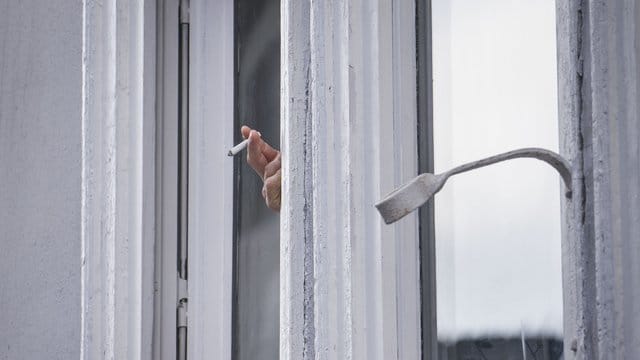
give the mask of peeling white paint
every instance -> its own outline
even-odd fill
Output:
[[[634,1],[627,0],[612,2],[592,0],[580,2],[564,0],[558,2],[558,36],[561,149],[579,170],[574,200],[563,203],[564,229],[563,259],[565,302],[565,355],[571,359],[634,358],[640,351],[640,310],[636,300],[640,295],[640,277],[637,264],[640,260],[640,246],[637,239],[640,228],[640,198],[638,182],[640,175],[639,145],[640,133],[639,89],[640,39],[640,6]]]
[[[283,200],[281,237],[281,358],[366,359],[418,358],[420,354],[420,315],[417,218],[415,214],[393,226],[385,226],[373,204],[396,186],[417,174],[415,64],[415,15],[412,2],[370,1],[353,0],[320,2],[284,1],[282,17],[282,112]]]

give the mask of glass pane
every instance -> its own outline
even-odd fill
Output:
[[[550,166],[535,160],[519,159],[453,177],[435,199],[437,302],[439,353],[440,359],[562,359],[562,295],[560,225],[560,177]],[[433,0],[434,151],[436,173],[463,163],[517,148],[533,146],[558,151],[555,10],[555,0]]]
[[[237,185],[235,191],[236,210],[235,215],[236,232],[235,237],[234,306],[234,326],[233,359],[278,359],[279,348],[279,215],[266,207],[261,194],[263,182],[246,163],[245,156],[236,156]],[[237,142],[241,140],[239,132],[240,125],[245,124],[260,131],[264,139],[275,147],[279,148],[280,118],[279,110],[280,76],[280,4],[278,0],[235,0],[236,48],[236,94],[235,98]]]

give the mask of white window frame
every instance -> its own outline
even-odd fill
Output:
[[[177,329],[176,315],[178,275],[176,269],[177,250],[178,188],[178,125],[177,121],[178,109],[178,30],[177,24],[179,0],[165,0],[158,2],[157,19],[157,45],[156,100],[156,173],[155,270],[153,358],[157,360],[166,359],[176,359],[176,343]]]
[[[371,359],[416,358],[420,357],[420,318],[418,228],[417,214],[392,227],[384,224],[372,205],[391,189],[417,174],[414,2],[348,0],[336,3],[282,0],[282,90],[283,208],[281,214],[281,297],[280,346],[282,358],[366,358]],[[165,108],[156,92],[156,15],[163,16],[165,2],[147,1],[108,0],[99,4],[84,0],[83,138],[82,279],[82,358],[144,358],[159,357],[163,350],[153,347],[154,264],[161,267],[153,252],[156,223],[156,175],[163,171],[156,168],[156,112],[172,113],[172,104]],[[210,358],[231,359],[232,334],[232,248],[233,162],[225,155],[233,140],[233,42],[234,30],[233,1],[191,0],[190,83],[188,356],[193,359]],[[366,142],[362,131],[367,131],[372,138]]]
[[[165,68],[177,63],[177,0],[151,1],[109,0],[98,3],[84,0],[83,5],[82,227],[81,310],[81,355],[83,359],[106,358],[126,359],[175,358],[175,327],[166,325],[175,322],[175,287],[171,290],[171,279],[176,279],[175,269],[176,257],[169,252],[154,255],[154,246],[162,246],[176,227],[155,216],[157,210],[178,205],[156,203],[157,194],[163,194],[173,184],[155,180],[165,178],[163,162],[156,163],[156,150],[175,147],[174,130],[155,127],[165,125],[164,117],[177,118],[177,96],[169,86],[156,93],[156,80],[176,83]],[[189,327],[189,357],[231,359],[232,211],[232,163],[224,151],[231,145],[233,117],[233,1],[192,1],[191,76],[190,179],[189,228],[190,232]],[[169,291],[158,300],[154,294],[163,281]],[[175,18],[175,29],[169,26],[169,17]],[[154,317],[164,325],[154,328]],[[156,68],[156,54],[160,61],[167,61]],[[152,344],[155,332],[156,337],[163,339]],[[175,56],[164,56],[168,53],[175,50]]]
[[[155,311],[153,359],[177,359],[177,326],[176,315],[178,292],[186,283],[187,297],[187,358],[210,358],[231,359],[231,315],[233,251],[232,243],[233,199],[233,160],[225,155],[233,140],[233,0],[215,1],[190,0],[190,13],[180,20],[189,22],[189,65],[188,216],[188,278],[186,282],[178,279],[177,267],[178,205],[178,162],[179,34],[180,0],[163,0],[158,3],[157,80],[157,118],[158,130],[156,135],[157,185]]]
[[[414,1],[356,0],[332,1],[282,0],[282,93],[283,205],[281,225],[281,317],[280,352],[283,359],[348,357],[355,358],[415,358],[419,356],[419,301],[416,216],[392,227],[384,226],[372,207],[374,201],[403,180],[415,175],[417,164],[414,138],[415,110]],[[164,1],[105,0],[100,2],[83,0],[81,279],[81,358],[152,358],[153,350],[154,259],[155,207],[155,119],[156,57],[156,5]],[[618,118],[606,111],[607,90],[629,93],[637,82],[631,77],[613,77],[611,69],[633,69],[633,55],[609,66],[611,49],[602,47],[633,37],[632,16],[621,4],[557,1],[560,117],[562,124],[562,151],[576,167],[575,181],[589,186],[577,187],[572,200],[563,202],[563,267],[565,303],[565,355],[588,359],[599,351],[633,351],[633,341],[623,348],[627,335],[606,331],[602,337],[593,337],[604,325],[634,328],[635,316],[615,318],[616,302],[633,289],[609,284],[631,271],[634,262],[610,257],[612,246],[629,242],[608,233],[611,217],[598,217],[611,205],[607,193],[597,192],[609,185],[607,176],[595,180],[585,176],[584,165],[607,157],[608,125],[631,118],[625,107]],[[231,359],[231,168],[224,154],[232,139],[233,1],[192,0],[191,85],[191,212],[190,357]],[[581,126],[590,121],[596,136],[593,154],[583,152]],[[599,221],[592,227],[608,236],[599,241],[581,220],[585,212]],[[360,131],[369,130],[373,143],[365,142]],[[629,26],[611,27],[624,18]],[[592,309],[595,298],[605,299]],[[613,41],[597,41],[607,34]],[[230,119],[220,126],[219,117]],[[362,98],[365,90],[374,96]],[[590,201],[596,195],[596,209]]]
[[[233,218],[233,160],[226,154],[234,139],[233,119],[234,89],[234,0],[209,1],[205,0],[191,0],[190,64],[189,201],[189,313],[188,359],[231,359],[232,333]]]
[[[420,320],[418,222],[416,213],[394,226],[385,225],[373,206],[384,194],[417,174],[415,44],[415,13],[413,1],[403,2],[346,0],[342,2],[315,2],[295,0],[282,0],[282,44],[281,145],[283,156],[283,203],[281,216],[281,284],[280,359],[318,358],[407,359],[420,357]]]
[[[150,358],[152,353],[153,307],[155,152],[155,23],[156,7],[153,1],[108,0],[100,2],[84,0],[83,5],[82,163],[81,254],[81,359],[123,359]]]

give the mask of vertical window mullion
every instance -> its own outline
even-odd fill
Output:
[[[417,114],[418,173],[434,172],[433,139],[433,112],[432,69],[431,0],[416,0],[416,61]],[[427,205],[419,210],[419,232],[421,301],[422,359],[437,359],[437,329],[435,260],[435,229],[433,200],[430,200]]]

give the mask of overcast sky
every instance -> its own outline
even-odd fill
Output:
[[[521,326],[527,335],[560,335],[562,331],[562,300],[560,252],[560,178],[552,168],[540,161],[516,160],[454,177],[436,197],[436,232],[438,296],[438,327],[440,340],[449,340],[468,336],[491,335],[520,336]],[[555,28],[555,0],[433,0],[434,112],[435,164],[437,173],[468,161],[521,147],[536,146],[558,151]]]

